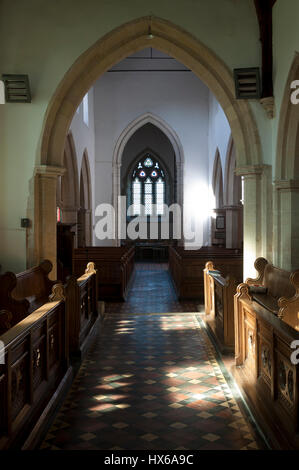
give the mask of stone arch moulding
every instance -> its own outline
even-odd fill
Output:
[[[66,192],[70,193],[69,189],[73,188],[73,194],[66,194],[67,198],[64,202],[62,199],[62,209],[64,204],[66,205],[65,210],[78,210],[79,204],[79,181],[77,159],[75,144],[72,132],[69,131],[65,142],[64,157],[64,166],[66,170],[64,174],[61,178],[61,189],[62,191],[63,181],[65,178],[67,185],[65,193]]]
[[[87,91],[100,76],[114,65],[129,55],[150,45],[170,55],[192,70],[209,88],[214,94],[224,110],[230,124],[237,151],[237,160],[238,166],[261,164],[261,147],[257,127],[249,105],[246,100],[236,100],[233,76],[231,72],[220,58],[188,32],[168,21],[155,17],[143,17],[125,24],[113,30],[98,41],[79,57],[63,78],[50,102],[44,119],[41,142],[41,163],[56,166],[61,166],[64,140],[74,114]],[[149,42],[148,34],[149,23],[154,37]]]
[[[216,151],[214,161],[213,171],[212,186],[215,198],[216,205],[215,209],[219,209],[223,207],[223,174],[221,160],[219,150],[217,147]]]
[[[236,156],[234,142],[231,134],[227,146],[225,165],[224,180],[224,208],[226,212],[226,248],[241,248],[243,241],[243,205],[241,204],[242,194],[242,183],[241,176],[236,175],[235,169],[236,167]]]
[[[79,246],[90,246],[92,242],[92,203],[91,180],[91,175],[90,170],[89,159],[87,149],[85,149],[83,153],[80,176],[80,201],[79,218],[80,232],[78,238],[78,242]]]
[[[134,120],[125,128],[119,137],[115,146],[113,156],[112,170],[113,176],[113,206],[115,209],[116,216],[115,227],[116,238],[115,242],[116,246],[119,246],[120,242],[118,235],[118,226],[119,222],[118,207],[118,198],[121,194],[121,165],[123,153],[126,145],[129,140],[140,128],[149,123],[160,129],[168,138],[174,150],[175,156],[177,180],[177,202],[181,207],[183,213],[183,184],[184,162],[184,157],[183,148],[178,136],[174,130],[161,118],[151,113],[147,112]]]
[[[274,207],[273,213],[274,219],[273,244],[273,263],[290,272],[299,268],[299,259],[298,244],[299,240],[298,233],[299,203],[299,104],[293,104],[291,100],[291,93],[296,90],[291,88],[292,82],[299,79],[299,53],[296,51],[289,73],[286,83],[284,94],[281,106],[278,133],[277,137],[276,160],[273,203]],[[286,212],[285,207],[291,208]]]
[[[97,79],[114,65],[129,55],[150,46],[168,54],[182,63],[195,73],[212,91],[225,112],[230,125],[236,147],[238,167],[262,164],[260,139],[255,121],[248,101],[235,99],[235,87],[232,73],[220,58],[190,33],[168,21],[157,17],[147,16],[125,23],[104,36],[81,55],[77,59],[64,76],[50,100],[45,114],[38,153],[41,166],[36,169],[37,181],[36,193],[40,195],[35,210],[35,250],[37,261],[43,258],[48,258],[54,263],[53,276],[55,276],[56,256],[56,208],[54,202],[56,198],[56,179],[63,171],[63,154],[65,139],[77,108],[86,93]],[[149,41],[148,32],[150,24],[153,38]]]
[[[227,206],[240,205],[241,197],[242,193],[241,188],[241,177],[236,175],[235,171],[236,165],[236,156],[234,142],[231,134],[230,136],[227,147],[226,157],[225,161],[224,180],[224,205]]]
[[[297,105],[292,104],[291,97],[292,90],[291,85],[292,81],[299,79],[299,53],[296,52],[287,80],[281,106],[277,141],[276,160],[275,179],[279,181],[282,180],[288,180],[299,179],[299,160],[298,156],[299,144],[298,140],[299,132],[299,104]]]

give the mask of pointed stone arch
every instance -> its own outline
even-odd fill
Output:
[[[217,147],[214,161],[213,172],[212,185],[213,191],[215,198],[215,202],[216,206],[215,209],[219,209],[223,207],[223,174],[219,150]]]
[[[73,116],[84,95],[97,79],[114,65],[129,55],[149,46],[148,29],[150,23],[153,36],[150,43],[151,46],[170,55],[192,70],[209,88],[214,94],[221,105],[229,121],[236,146],[238,166],[261,164],[261,147],[257,127],[249,105],[246,100],[235,100],[235,87],[232,73],[222,60],[207,47],[188,32],[168,21],[157,17],[143,17],[120,26],[103,37],[81,55],[65,75],[53,96],[49,104],[44,121],[41,142],[41,163],[56,166],[60,166],[62,162],[62,143],[69,127]]]
[[[230,136],[227,148],[225,164],[224,181],[224,205],[227,206],[239,205],[241,198],[242,194],[241,177],[236,175],[235,171],[236,167],[236,152],[234,142],[231,134]]]
[[[43,258],[49,258],[54,264],[53,276],[55,275],[56,239],[54,235],[56,224],[56,178],[62,173],[64,142],[74,114],[83,97],[97,79],[114,65],[126,57],[149,46],[148,30],[150,24],[152,33],[151,46],[175,58],[195,73],[207,86],[215,96],[222,107],[230,124],[237,152],[237,165],[243,169],[249,165],[262,165],[260,140],[255,120],[247,100],[236,100],[233,73],[220,58],[190,33],[170,22],[158,17],[146,16],[129,22],[115,29],[100,39],[80,56],[65,74],[49,102],[42,128],[40,147],[38,151],[40,166],[36,168],[37,186],[36,193],[40,195],[35,210],[35,233],[37,261]],[[47,195],[42,194],[47,190]],[[44,207],[47,200],[47,208]]]
[[[291,94],[294,90],[290,87],[293,81],[298,80],[299,74],[299,53],[296,52],[287,80],[281,106],[277,141],[275,174],[274,191],[274,209],[273,213],[274,217],[273,244],[273,262],[277,265],[287,270],[292,271],[299,268],[299,233],[298,229],[299,211],[299,104],[293,104],[291,100]]]
[[[90,168],[88,154],[87,149],[84,149],[83,155],[80,176],[80,208],[78,214],[78,220],[79,224],[78,229],[78,246],[82,247],[86,246],[90,246],[92,243],[92,202],[91,179]]]
[[[237,175],[235,171],[236,167],[236,153],[233,139],[231,134],[227,147],[225,167],[224,186],[224,204],[226,223],[226,248],[242,248],[243,242],[243,205],[241,204],[242,194],[242,183],[241,176]]]
[[[65,140],[64,157],[63,164],[65,171],[63,175],[59,177],[59,180],[57,186],[57,205],[62,209],[63,222],[70,223],[76,223],[77,221],[76,215],[79,207],[79,182],[77,160],[76,150],[73,136],[70,130]]]
[[[286,84],[283,98],[281,106],[277,142],[275,176],[277,180],[290,180],[299,179],[299,105],[292,104],[291,99],[291,95],[292,91],[291,84],[294,80],[298,80],[299,74],[299,54],[297,51],[290,69]]]
[[[113,182],[113,202],[116,213],[116,245],[120,245],[120,241],[118,237],[118,198],[121,194],[121,166],[123,153],[126,145],[131,137],[140,129],[147,124],[152,124],[162,131],[168,138],[173,148],[175,156],[176,174],[176,190],[177,202],[183,209],[183,183],[184,157],[183,148],[179,138],[175,131],[160,117],[151,113],[147,112],[129,123],[119,136],[114,149],[112,166]]]

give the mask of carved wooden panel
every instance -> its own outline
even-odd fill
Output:
[[[60,357],[61,346],[60,331],[59,325],[60,324],[56,323],[49,328],[49,369],[51,370],[54,366],[58,364]]]
[[[32,360],[33,372],[33,391],[36,391],[40,385],[46,378],[46,334],[43,334],[38,341],[33,344]]]
[[[295,387],[295,367],[290,363],[289,359],[285,357],[277,351],[276,356],[276,378],[277,396],[280,403],[288,412],[292,412],[294,407]]]
[[[255,321],[256,323],[255,316],[247,309],[243,307],[244,321],[244,343],[246,367],[247,371],[252,375],[256,375],[256,328]]]
[[[11,368],[11,392],[12,410],[11,412],[12,416],[12,420],[15,420],[26,404],[29,404],[30,397],[29,382],[30,373],[29,370],[29,355],[27,351],[16,361],[14,363]]]

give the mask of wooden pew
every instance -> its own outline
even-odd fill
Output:
[[[243,256],[241,252],[237,250],[214,247],[204,247],[198,250],[186,250],[181,247],[175,247],[169,246],[169,266],[179,300],[188,299],[197,299],[203,303],[204,301],[204,283],[203,272],[206,262],[209,260],[215,263],[224,276],[230,275],[234,277],[238,280],[242,280],[243,264]]]
[[[299,322],[298,318],[299,306],[299,271],[291,273],[275,267],[270,264],[264,258],[260,258],[254,263],[259,275],[256,279],[248,279],[238,286],[234,299],[235,329],[235,355],[236,365],[232,371],[238,383],[264,430],[275,448],[282,449],[299,449],[299,369],[292,345],[293,341],[299,341]],[[259,292],[261,287],[267,289],[265,293]],[[298,349],[298,342],[294,349]]]
[[[98,297],[97,290],[98,286],[97,273],[93,262],[89,262],[84,274],[77,279],[73,275],[69,278],[64,288],[64,295],[66,303],[66,307],[69,324],[68,323],[69,342],[70,354],[74,354],[84,356],[98,329],[100,318],[98,314]]]
[[[19,448],[29,449],[34,447],[52,412],[70,384],[72,376],[72,369],[69,365],[69,359],[67,341],[67,314],[63,298],[46,303],[10,329],[0,337],[0,344],[4,344],[4,364],[0,364],[0,449]],[[55,298],[59,297],[53,286]]]
[[[204,271],[204,286],[205,308],[205,314],[204,319],[211,330],[221,352],[234,352],[234,296],[238,283],[234,277],[230,276],[225,277],[220,274],[222,273],[216,274],[213,262],[210,261],[206,263]]]
[[[38,266],[34,267],[16,275],[10,271],[0,275],[0,310],[8,310],[12,315],[10,322],[10,326],[13,326],[22,320],[35,310],[47,302],[53,286],[55,285],[56,281],[51,281],[48,276],[52,269],[52,263],[46,259]],[[0,329],[1,327],[1,318],[0,320]]]
[[[95,267],[98,273],[98,299],[118,301],[125,301],[130,281],[134,268],[134,262],[135,250],[134,246],[122,246],[120,247],[91,247],[79,248],[74,251],[73,266],[73,274],[78,277],[83,272],[88,261],[92,259],[95,264]]]

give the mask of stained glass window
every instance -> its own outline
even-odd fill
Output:
[[[149,177],[145,182],[144,189],[144,201],[145,211],[145,215],[152,215],[153,194],[153,184]]]
[[[157,215],[160,216],[164,215],[164,209],[166,189],[165,184],[165,173],[161,168],[159,162],[150,155],[146,154],[143,159],[138,161],[131,174],[131,204],[133,204],[133,215],[141,215],[141,205],[144,205],[145,209],[145,216]],[[156,206],[156,210],[154,214],[154,204]]]
[[[157,213],[157,215],[163,215],[164,213],[164,190],[165,184],[161,177],[159,178],[156,184],[156,203],[157,209],[156,207]]]
[[[151,167],[153,166],[153,162],[151,158],[149,157],[147,157],[144,162],[144,166],[147,167]]]
[[[133,183],[133,215],[140,215],[141,207],[140,209],[141,201],[141,182],[136,178]]]

